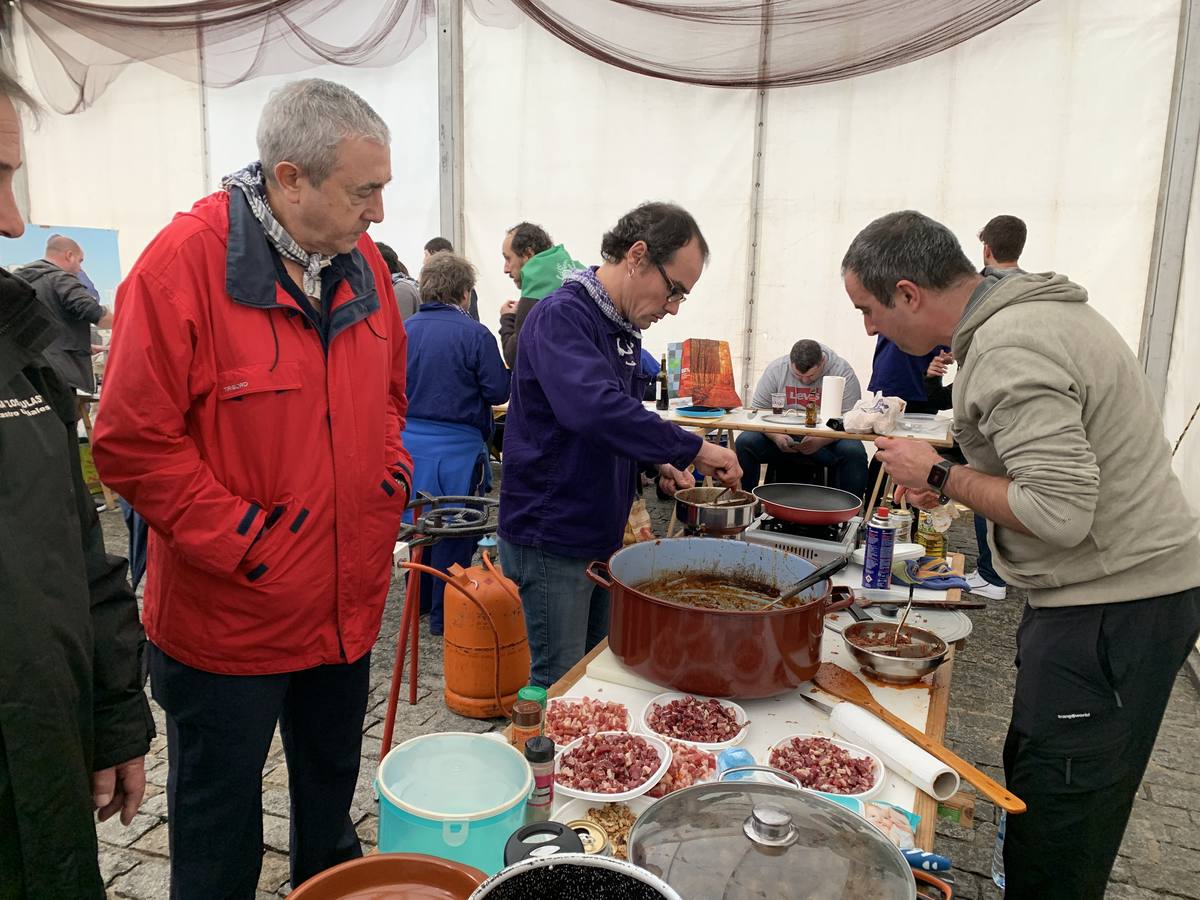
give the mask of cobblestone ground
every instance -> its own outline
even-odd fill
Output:
[[[1200,694],[1186,669],[1178,680],[1109,887],[1110,900],[1150,900],[1154,898],[1200,898]],[[955,666],[946,741],[956,752],[1002,781],[1001,748],[1007,725],[1013,684],[1014,637],[1023,597],[1011,590],[1008,600],[971,613],[975,628]],[[111,898],[159,900],[168,896],[167,816],[164,789],[167,770],[165,737],[157,737],[147,762],[149,787],[141,812],[128,829],[113,820],[99,826],[102,872]],[[372,689],[365,726],[361,771],[352,815],[365,848],[376,845],[377,823],[371,780],[377,766],[402,597],[394,584],[371,666]],[[981,798],[975,804],[972,828],[939,822],[937,850],[955,860],[958,896],[966,900],[996,900],[1003,895],[991,882],[991,858],[996,832],[993,807]],[[418,702],[414,707],[402,701],[396,727],[396,742],[424,733],[451,730],[488,731],[496,723],[458,717],[442,704],[441,641],[431,638],[423,620]],[[288,824],[287,776],[278,735],[264,770],[264,853],[258,900],[286,895],[289,891],[287,856]],[[116,553],[127,553],[128,540],[119,513],[102,513],[109,549]],[[975,550],[969,515],[957,522],[951,534],[951,547],[966,554],[971,569]],[[650,501],[657,531],[662,534],[669,507]],[[163,713],[151,702],[161,735]]]

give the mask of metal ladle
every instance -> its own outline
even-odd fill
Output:
[[[791,599],[816,584],[839,572],[847,566],[850,560],[850,555],[844,555],[817,569],[794,585],[778,598],[768,603],[762,610],[768,610],[787,600]]]

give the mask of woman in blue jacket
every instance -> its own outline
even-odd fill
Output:
[[[503,362],[494,336],[486,327],[470,317],[467,311],[476,276],[474,268],[464,259],[447,251],[430,256],[420,275],[421,306],[405,323],[408,336],[407,382],[408,412],[404,441],[414,460],[414,491],[425,491],[433,496],[485,494],[491,485],[487,446],[493,427],[492,407],[509,399],[509,373]],[[442,571],[454,563],[469,566],[474,550],[473,538],[444,540],[432,546],[428,563]],[[422,575],[422,610],[429,604],[431,633],[442,634],[444,582]]]

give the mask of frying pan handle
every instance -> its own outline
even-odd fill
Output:
[[[611,578],[611,573],[607,563],[602,561],[597,560],[589,563],[585,570],[586,577],[596,585],[605,589],[611,589],[613,582]],[[604,575],[599,574],[599,569],[603,570]]]
[[[852,587],[841,585],[832,587],[830,595],[833,599],[825,608],[824,613],[834,612],[852,606],[855,600],[855,595]]]

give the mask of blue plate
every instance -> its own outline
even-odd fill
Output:
[[[689,406],[677,408],[675,412],[679,415],[692,418],[718,418],[724,416],[726,413],[724,409],[704,406]]]

